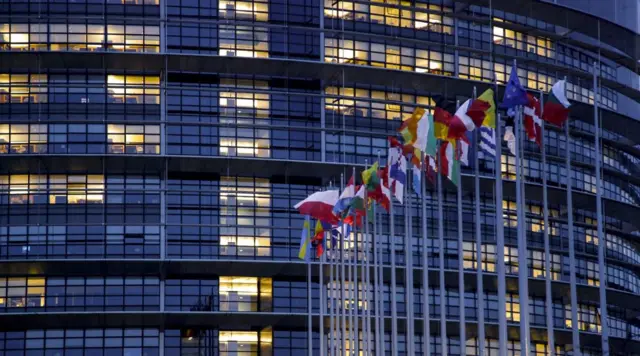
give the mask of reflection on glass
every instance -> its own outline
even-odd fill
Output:
[[[220,311],[258,311],[258,301],[259,297],[258,278],[254,277],[225,277],[221,276],[219,282],[219,289]]]
[[[107,132],[108,152],[118,154],[160,154],[160,129],[159,125],[137,125],[115,124],[109,124],[107,127]]]
[[[159,96],[160,92],[159,85],[159,76],[110,75],[107,77],[107,93],[109,103],[144,104],[159,104]]]
[[[0,153],[24,154],[25,153],[47,153],[47,125],[39,124],[0,124]]]
[[[270,195],[270,186],[268,180],[262,179],[222,177],[220,181],[220,196],[221,204],[220,221],[222,225],[220,233],[221,254],[231,256],[271,256],[271,231],[270,206],[271,202]]]
[[[104,199],[104,175],[31,175],[6,175],[0,176],[0,193],[9,195],[9,204],[80,204],[103,203]]]
[[[259,341],[258,332],[250,331],[219,331],[219,340],[220,356],[257,356],[259,353]]]
[[[38,103],[47,102],[47,75],[34,74],[30,75],[26,74],[0,74],[0,104],[15,103]]]

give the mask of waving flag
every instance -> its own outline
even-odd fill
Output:
[[[407,163],[406,159],[402,154],[401,148],[396,147],[390,147],[388,151],[387,162],[387,167],[389,167],[389,187],[393,195],[399,202],[403,203],[404,186],[406,183],[406,177]]]
[[[489,107],[485,112],[485,119],[482,126],[479,129],[478,144],[481,150],[490,156],[495,158],[496,152],[496,114],[494,98],[493,99],[494,94],[493,90],[488,89],[480,95],[476,100],[481,100],[487,103]]]
[[[566,80],[560,80],[554,84],[549,94],[548,100],[544,106],[544,111],[542,119],[545,121],[561,127],[568,118],[570,103],[566,96]]]
[[[412,187],[415,193],[416,193],[418,197],[421,197],[421,171],[420,167],[412,166]]]
[[[356,177],[352,176],[346,186],[332,210],[334,215],[339,216],[348,208],[352,200],[355,195],[355,189],[354,182]]]
[[[323,221],[334,224],[338,222],[338,217],[333,214],[333,209],[338,201],[338,190],[329,190],[327,191],[317,192],[312,194],[308,197],[294,206],[302,215],[309,215],[314,218]]]
[[[502,103],[500,104],[500,108],[509,109],[519,105],[526,105],[528,102],[526,95],[526,91],[521,84],[518,77],[517,73],[517,69],[515,59],[514,61],[510,75],[505,91]]]
[[[333,226],[329,223],[318,220],[317,219],[314,231],[314,235],[311,240],[312,244],[316,247],[316,257],[321,257],[326,247],[326,241],[324,237],[325,232],[330,231]]]
[[[467,113],[471,100],[472,99],[468,99],[456,110],[455,114],[450,121],[448,134],[448,138],[453,139],[460,139],[464,136],[466,132],[474,129],[475,127],[473,120],[469,117]]]
[[[301,237],[300,245],[299,249],[298,258],[302,260],[309,261],[310,259],[310,216],[307,215],[303,224],[303,227]]]
[[[362,222],[362,218],[366,212],[365,207],[365,189],[366,189],[364,185],[360,185],[354,197],[351,201],[348,211],[348,215],[343,219],[343,223],[351,225],[360,226]]]
[[[420,122],[421,122],[426,113],[424,108],[417,107],[409,118],[403,121],[398,131],[402,136],[405,143],[413,144],[418,137],[419,133]]]
[[[442,108],[436,107],[434,111],[434,136],[438,139],[444,140],[448,138],[449,134],[449,127],[452,117],[450,113]]]
[[[527,92],[528,103],[523,110],[524,117],[523,118],[523,123],[529,140],[537,143],[540,147],[542,144],[542,122],[540,116],[540,101],[534,96],[528,93]]]

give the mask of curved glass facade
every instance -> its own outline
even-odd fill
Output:
[[[565,20],[512,7],[508,1],[495,0],[491,9],[484,1],[416,0],[16,0],[0,3],[0,355],[226,355],[523,355],[640,355],[640,115],[625,115],[638,106],[640,92],[626,84],[639,81],[634,51],[606,38],[629,36],[630,31],[603,18],[596,22],[608,31],[598,38],[577,24],[594,17],[548,2]],[[460,102],[489,87],[502,92],[516,58],[521,83],[533,93],[548,92],[557,79],[567,78],[567,96],[573,103],[568,130],[546,127],[544,157],[535,142],[525,142],[524,179],[526,203],[519,219],[516,202],[516,162],[505,146],[499,162],[480,156],[478,168],[463,167],[460,197],[450,184],[439,200],[436,187],[428,184],[422,201],[414,193],[405,205],[394,204],[395,218],[377,213],[373,231],[357,231],[362,240],[346,243],[344,255],[352,264],[343,284],[340,253],[334,250],[308,264],[297,257],[304,218],[292,207],[313,192],[332,187],[378,159],[386,160],[387,139],[418,106],[432,111],[439,98]],[[528,299],[523,301],[518,284],[523,263],[527,262]],[[504,197],[496,199],[496,166],[501,170]],[[595,91],[591,72],[595,64],[601,84]],[[594,127],[593,108],[597,101],[601,127]],[[525,257],[517,230],[526,231]],[[530,336],[520,337],[523,322]]]

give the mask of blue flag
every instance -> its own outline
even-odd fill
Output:
[[[514,61],[510,75],[510,77],[505,90],[503,99],[500,107],[504,109],[509,109],[519,105],[527,105],[528,101],[526,91],[522,86],[517,75],[517,71],[516,62]]]
[[[421,171],[419,167],[413,166],[412,169],[412,187],[414,191],[417,195],[419,197],[421,197]]]

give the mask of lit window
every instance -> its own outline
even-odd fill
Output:
[[[49,204],[82,204],[103,203],[104,195],[104,176],[100,175],[51,175],[49,178]]]
[[[116,154],[160,154],[160,129],[159,125],[139,125],[117,124],[108,124],[107,143],[108,141],[108,152]]]
[[[47,102],[47,75],[43,75],[11,74],[0,74],[0,104],[13,103],[38,103]]]
[[[45,278],[19,278],[0,278],[0,307],[14,308],[37,307],[45,307]]]
[[[39,124],[0,124],[0,153],[10,153],[14,154],[31,153],[47,153],[47,125]]]
[[[220,155],[231,156],[270,157],[270,132],[267,128],[269,124],[268,118],[270,114],[269,94],[245,91],[241,88],[267,88],[266,83],[257,81],[236,81],[230,80],[221,82],[222,87],[233,88],[233,91],[224,91],[220,93],[219,103],[221,115],[220,122],[227,125],[220,128]],[[251,128],[255,124],[263,127]]]
[[[260,346],[258,332],[250,331],[219,331],[219,347],[221,356],[256,356],[259,354]]]
[[[114,75],[107,75],[107,88],[108,98],[110,103],[142,104],[159,104],[159,96],[160,92],[159,85],[159,77],[155,76]]]
[[[105,1],[109,4],[115,4],[134,5],[159,5],[160,0],[107,0]]]
[[[219,282],[220,311],[249,311],[253,312],[258,311],[272,311],[272,280],[269,278],[245,277],[231,277],[221,276]]]
[[[221,255],[234,256],[271,256],[270,203],[271,205],[269,182],[264,179],[236,178],[221,177],[220,197],[221,203],[220,221],[222,225],[220,233]]]
[[[132,52],[158,52],[160,40],[159,39],[159,26],[123,25],[107,25],[106,49],[110,50]]]
[[[520,321],[520,310],[519,297],[516,295],[506,295],[506,317],[507,321],[518,322]]]
[[[219,17],[226,19],[230,19],[254,21],[268,21],[268,2],[263,0],[246,1],[224,0],[219,0]]]

